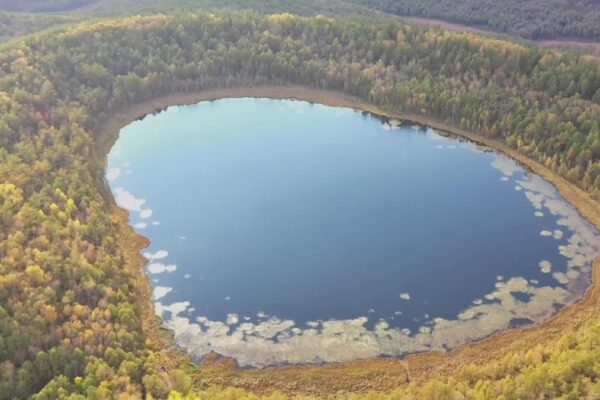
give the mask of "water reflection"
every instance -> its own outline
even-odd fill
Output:
[[[590,278],[592,260],[599,254],[600,235],[548,182],[528,173],[513,160],[472,143],[441,134],[432,129],[375,117],[355,111],[293,101],[234,99],[173,108],[127,126],[109,156],[107,179],[118,204],[131,212],[131,224],[151,240],[147,270],[153,280],[156,311],[174,332],[177,343],[198,358],[211,351],[236,358],[241,366],[263,366],[287,363],[347,361],[384,355],[395,356],[430,350],[445,350],[510,327],[541,321],[580,297]]]

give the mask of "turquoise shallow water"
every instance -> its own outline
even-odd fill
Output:
[[[156,310],[175,331],[177,341],[197,357],[211,350],[237,358],[242,365],[260,366],[285,363],[335,361],[449,348],[514,325],[541,320],[580,296],[588,281],[592,256],[598,253],[598,234],[551,186],[502,155],[419,126],[409,126],[356,111],[287,100],[233,99],[175,107],[125,126],[108,157],[107,179],[119,205],[131,211],[131,224],[150,240],[148,273],[155,286]]]

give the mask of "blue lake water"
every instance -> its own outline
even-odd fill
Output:
[[[211,350],[235,358],[244,366],[349,360],[387,355],[396,356],[433,349],[447,349],[515,325],[542,320],[581,296],[588,282],[593,257],[599,254],[600,240],[597,232],[547,183],[501,154],[420,126],[411,126],[357,111],[289,100],[228,99],[188,106],[176,106],[125,126],[108,157],[107,180],[119,205],[131,212],[131,224],[152,242],[146,252],[157,312],[174,331],[177,343],[199,358]]]

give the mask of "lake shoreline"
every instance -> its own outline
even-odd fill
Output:
[[[223,386],[231,385],[262,393],[277,390],[293,393],[326,394],[341,390],[362,391],[373,390],[386,391],[410,382],[418,382],[434,377],[449,376],[466,363],[481,363],[501,357],[504,352],[530,348],[535,343],[547,343],[568,329],[575,329],[598,312],[600,301],[600,288],[597,271],[600,264],[598,258],[594,263],[592,282],[581,300],[568,306],[546,321],[529,327],[505,330],[474,343],[461,346],[446,353],[421,353],[401,359],[380,358],[336,364],[317,365],[313,364],[267,368],[260,370],[239,370],[231,360],[223,359],[200,368],[199,377],[206,383]],[[338,92],[313,89],[302,86],[261,86],[256,87],[209,90],[196,93],[183,93],[167,95],[129,107],[115,115],[100,130],[97,138],[98,156],[104,159],[124,126],[139,118],[171,106],[192,104],[226,98],[246,97],[301,100],[336,107],[346,107],[378,115],[427,126],[444,131],[497,150],[514,159],[555,186],[563,198],[576,207],[583,217],[600,229],[600,206],[586,192],[557,175],[545,167],[510,148],[506,144],[450,126],[422,115],[384,110],[351,96]],[[142,312],[154,349],[162,352],[165,365],[173,366],[189,362],[189,356],[174,348],[171,336],[160,331],[151,300],[151,285],[143,270],[146,261],[138,252],[149,244],[146,238],[136,233],[128,224],[127,216],[114,204],[113,216],[123,232],[122,239],[127,242],[128,263],[141,272],[143,282],[138,289],[143,297]],[[375,373],[384,379],[372,380]]]

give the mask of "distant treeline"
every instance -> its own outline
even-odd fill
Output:
[[[40,12],[46,12],[65,11],[77,8],[97,2],[99,0],[0,0],[0,11]]]
[[[397,15],[406,16],[414,16],[438,19],[452,22],[481,27],[530,39],[561,38],[567,38],[600,39],[600,0],[348,0],[352,3],[359,4]]]
[[[413,112],[501,141],[558,173],[600,199],[600,69],[596,61],[475,35],[431,29],[398,23],[380,24],[361,19],[302,18],[284,14],[264,17],[250,12],[140,17],[75,26],[61,33],[42,34],[0,52],[0,399],[164,399],[171,390],[191,391],[190,365],[178,370],[155,340],[147,318],[151,304],[147,278],[133,259],[131,238],[123,240],[127,223],[111,214],[113,203],[106,194],[103,157],[97,143],[99,129],[120,109],[167,94],[228,87],[293,84],[345,92],[391,111]],[[565,347],[532,348],[533,353],[515,354],[493,371],[475,367],[467,379],[452,384],[472,391],[468,398],[590,398],[600,395],[598,367],[600,352],[589,347],[600,342],[600,328],[571,337]],[[427,386],[422,398],[449,398],[449,386]],[[553,367],[536,369],[528,367],[541,364]],[[575,356],[565,352],[581,347]],[[552,356],[555,364],[542,364]]]
[[[77,22],[77,17],[70,14],[60,13],[24,13],[0,12],[0,43],[19,36],[31,34],[43,30],[55,27],[59,25]]]

